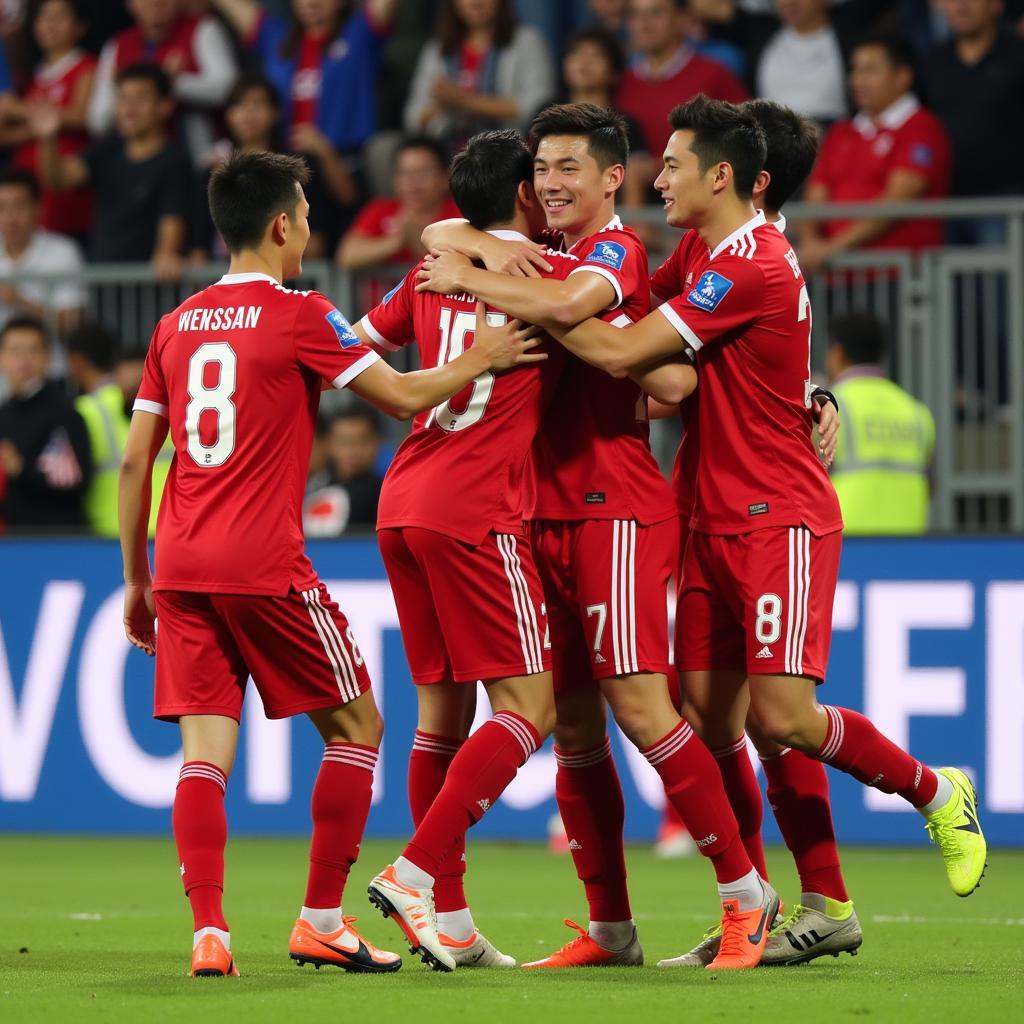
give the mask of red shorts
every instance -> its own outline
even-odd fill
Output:
[[[321,582],[316,588],[279,597],[160,590],[155,595],[158,624],[154,717],[173,721],[184,715],[213,714],[239,719],[247,678],[251,675],[262,700],[267,718],[275,719],[345,704],[371,688],[369,676],[347,621]]]
[[[534,521],[530,528],[544,592],[553,650],[554,683],[556,692],[592,685],[594,680],[643,672],[667,674],[669,670],[667,590],[677,557],[678,523],[673,519],[645,527],[632,520]]]
[[[680,671],[727,669],[770,675],[796,675],[824,679],[831,638],[833,605],[842,545],[840,531],[817,537],[804,527],[776,527],[739,535],[711,535],[698,532],[691,533],[684,571],[684,581],[677,610],[676,661]]]
[[[416,526],[378,530],[378,541],[397,608],[404,645],[413,680],[419,686],[447,681],[470,682],[534,674],[550,670],[550,652],[545,649],[542,592],[528,537],[492,533],[476,547],[449,536]]]

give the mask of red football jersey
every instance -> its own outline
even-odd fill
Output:
[[[378,509],[378,528],[413,526],[437,531],[476,546],[483,541],[489,531],[522,534],[524,515],[523,481],[531,446],[568,354],[559,345],[548,343],[549,360],[496,375],[488,372],[478,377],[470,387],[441,406],[416,417],[411,434],[401,444],[384,479]],[[448,296],[415,292],[417,266],[384,301],[360,320],[360,326],[376,344],[391,351],[416,340],[424,367],[441,365],[455,358],[473,344],[476,298],[468,294]],[[555,269],[548,277],[563,279],[578,265],[576,259],[550,250],[546,256]],[[505,313],[488,312],[490,322],[505,323]],[[527,240],[515,232],[497,232],[502,237]]]
[[[673,497],[650,450],[646,395],[628,378],[616,379],[578,359],[570,358],[533,447],[531,518],[552,520],[633,519],[646,526],[676,515]],[[616,217],[604,229],[577,242],[568,252],[577,262],[573,273],[597,273],[613,283],[616,299],[600,318],[619,327],[642,319],[650,310],[650,289],[646,251],[639,237]]]
[[[658,308],[689,347],[696,351],[700,377],[697,421],[700,441],[693,529],[718,534],[744,533],[767,527],[805,525],[818,536],[843,528],[837,496],[811,442],[810,355],[811,311],[806,286],[795,253],[786,238],[760,213],[718,245],[690,288]]]
[[[316,584],[316,575],[304,551],[301,508],[323,379],[343,388],[380,357],[360,343],[341,313],[320,293],[288,290],[264,274],[231,274],[188,299],[159,322],[150,347],[135,409],[168,416],[175,453],[157,521],[154,589],[286,596],[290,589],[307,589]]]

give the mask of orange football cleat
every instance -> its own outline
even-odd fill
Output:
[[[325,965],[336,966],[348,972],[376,973],[397,971],[402,965],[402,959],[394,953],[377,949],[357,932],[352,925],[358,918],[346,916],[341,929],[331,933],[323,933],[316,930],[311,923],[300,918],[296,922],[289,941],[289,956],[300,966],[310,963],[318,969]]]
[[[779,897],[767,883],[762,882],[766,895],[761,906],[749,911],[740,911],[738,900],[723,900],[722,934],[719,950],[713,961],[706,966],[705,970],[740,969],[749,969],[759,964],[779,907]]]
[[[635,928],[631,941],[624,949],[615,951],[605,949],[592,938],[585,929],[569,919],[565,919],[564,923],[579,933],[577,937],[557,951],[544,959],[521,965],[524,969],[612,966],[639,966],[643,964],[643,953],[637,938]]]
[[[193,977],[211,977],[240,976],[232,956],[217,934],[205,934],[193,949],[190,974]]]

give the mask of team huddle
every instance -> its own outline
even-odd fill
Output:
[[[958,896],[978,886],[987,862],[973,785],[957,768],[930,769],[884,737],[862,714],[816,701],[826,672],[842,535],[840,509],[826,470],[838,426],[834,400],[810,382],[810,298],[779,210],[809,174],[817,148],[813,129],[790,111],[764,100],[737,106],[699,96],[675,109],[657,189],[670,226],[687,229],[669,260],[650,276],[643,241],[614,212],[629,154],[619,115],[586,103],[549,107],[535,118],[528,142],[510,130],[474,136],[451,164],[450,191],[465,219],[430,225],[423,236],[431,254],[354,326],[322,295],[282,287],[299,273],[308,235],[305,164],[277,154],[238,154],[211,175],[210,212],[231,254],[229,273],[160,321],[151,345],[122,468],[120,503],[127,638],[156,658],[155,716],[180,723],[185,754],[172,814],[182,879],[195,920],[192,975],[237,975],[223,904],[226,792],[246,682],[251,675],[270,718],[307,714],[326,744],[312,795],[313,830],[307,890],[288,947],[294,961],[368,972],[397,971],[402,959],[371,944],[342,912],[342,893],[364,831],[383,726],[353,632],[304,553],[300,507],[321,388],[347,388],[389,414],[415,420],[385,476],[377,529],[419,707],[407,781],[415,834],[369,884],[369,900],[398,926],[412,953],[436,970],[517,966],[479,931],[465,897],[466,837],[548,735],[554,735],[557,803],[591,918],[565,946],[525,969],[643,964],[626,881],[623,796],[607,737],[607,710],[663,780],[666,796],[714,872],[723,915],[689,951],[658,966],[736,970],[858,950],[863,935],[842,874],[829,805],[826,764],[918,808]],[[770,802],[801,881],[800,901],[785,914],[764,862],[761,795],[747,751],[748,735],[764,764]],[[160,506],[153,577],[146,544],[152,462],[170,430],[177,456]],[[647,443],[650,417],[681,415],[685,431],[669,486]],[[415,343],[424,370],[400,375],[379,354]],[[483,681],[493,714],[471,736],[478,680]],[[677,591],[673,666],[665,595],[671,583]]]

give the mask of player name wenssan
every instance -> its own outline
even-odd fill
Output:
[[[237,307],[229,306],[213,308],[196,308],[187,310],[179,315],[178,326],[179,332],[188,331],[223,331],[241,329],[251,329],[256,327],[263,310],[262,306],[249,305]]]

